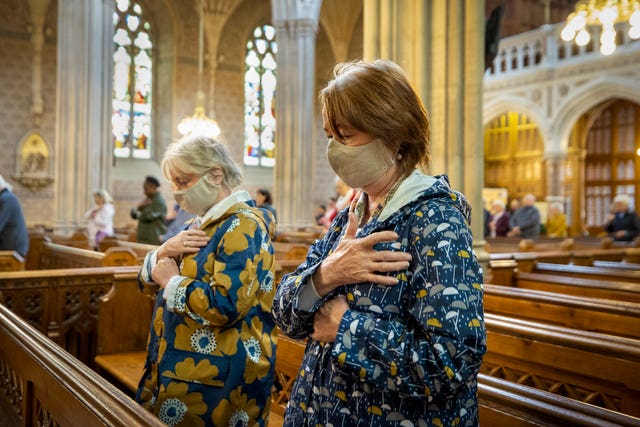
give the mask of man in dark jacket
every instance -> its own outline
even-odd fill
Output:
[[[0,174],[0,250],[12,250],[25,257],[29,247],[29,240],[28,233],[22,210],[19,202],[15,195],[11,192],[11,187]]]
[[[608,217],[605,229],[614,240],[621,241],[632,241],[637,237],[640,231],[640,220],[634,211],[630,209],[631,203],[631,198],[627,195],[622,194],[616,196],[613,200],[612,212]]]
[[[536,199],[533,194],[527,194],[522,201],[522,207],[515,211],[511,217],[509,223],[510,227],[509,236],[533,239],[537,239],[540,234],[540,215],[539,210],[534,206]]]
[[[143,186],[143,190],[146,197],[137,207],[131,210],[131,217],[138,220],[137,235],[137,242],[155,245],[160,245],[160,235],[166,232],[167,227],[164,221],[167,213],[166,202],[158,190],[160,183],[154,176],[146,176]]]

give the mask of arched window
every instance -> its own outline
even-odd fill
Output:
[[[247,51],[245,60],[244,89],[245,100],[244,163],[248,165],[272,167],[275,165],[275,135],[276,127],[275,114],[276,66],[275,55],[277,51],[277,45],[275,41],[275,29],[267,24],[256,28],[247,43]]]
[[[138,2],[130,0],[115,0],[115,10],[113,16],[115,31],[114,38],[114,74],[112,108],[112,130],[114,142],[114,153],[116,157],[128,157],[150,159],[152,80],[152,44],[150,36],[150,23],[144,20],[142,7]]]
[[[536,122],[524,114],[516,112],[508,112],[495,118],[485,126],[484,133],[485,159],[485,187],[507,188],[509,198],[519,198],[529,193],[533,194],[539,199],[543,199],[546,194],[546,175],[544,167],[544,142]]]
[[[586,225],[590,227],[596,227],[604,225],[610,212],[611,201],[616,195],[623,194],[630,196],[634,201],[634,208],[638,212],[638,194],[640,194],[640,105],[622,100],[617,100],[602,110],[589,129],[586,140],[585,179],[586,213]]]

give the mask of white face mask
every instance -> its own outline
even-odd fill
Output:
[[[207,173],[206,175],[200,178],[197,183],[185,190],[178,190],[173,192],[173,196],[177,203],[187,212],[200,216],[204,215],[214,203],[218,196],[220,190],[220,186],[211,181],[209,174]]]
[[[395,162],[389,150],[382,139],[378,138],[364,145],[355,147],[351,147],[341,143],[331,138],[327,146],[327,158],[331,167],[338,177],[351,188],[360,188],[369,185],[383,177],[384,175]]]

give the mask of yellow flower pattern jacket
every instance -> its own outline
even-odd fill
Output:
[[[266,425],[270,407],[270,394],[274,376],[276,333],[270,312],[274,293],[274,254],[271,242],[275,229],[272,214],[241,201],[232,205],[219,217],[206,220],[200,227],[211,239],[197,254],[184,256],[180,264],[181,276],[185,276],[174,290],[168,288],[158,291],[149,339],[147,360],[137,393],[136,400],[155,413],[162,421],[171,426],[189,426]],[[146,282],[142,273],[139,282],[145,292],[158,288],[156,284]],[[146,277],[150,277],[150,262],[145,261]]]
[[[299,299],[308,279],[339,242],[348,221],[346,209],[339,213],[325,237],[311,246],[305,262],[294,273],[284,276],[276,291],[272,312],[283,333],[293,338],[307,338],[313,329],[313,314],[325,300],[336,295],[345,295],[350,307],[342,318],[335,343],[322,343],[309,338],[301,368],[292,390],[285,417],[284,427],[321,426],[478,426],[477,376],[486,347],[486,335],[483,317],[482,271],[472,250],[472,236],[469,228],[470,208],[462,196],[450,188],[446,177],[429,177],[415,171],[401,185],[383,209],[358,231],[357,238],[379,231],[392,229],[400,236],[397,241],[376,244],[376,248],[409,252],[413,256],[409,269],[394,273],[400,282],[392,286],[379,286],[368,282],[341,286],[306,310],[302,309]]]

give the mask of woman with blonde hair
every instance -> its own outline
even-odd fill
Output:
[[[113,236],[114,232],[113,227],[113,220],[115,212],[112,198],[106,189],[96,189],[93,193],[94,205],[85,214],[85,218],[88,220],[87,227],[89,246],[95,250],[99,250],[100,242],[106,237]]]
[[[270,312],[274,291],[274,252],[271,241],[275,231],[273,216],[257,207],[247,191],[235,191],[241,182],[241,173],[225,146],[209,137],[187,136],[168,147],[162,161],[163,174],[172,184],[174,198],[184,210],[196,216],[189,228],[170,238],[146,256],[139,277],[141,287],[149,293],[156,293],[156,303],[148,344],[147,360],[135,399],[170,426],[225,426],[230,425],[263,426],[267,425],[274,374],[276,334]]]

